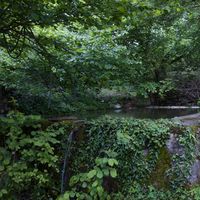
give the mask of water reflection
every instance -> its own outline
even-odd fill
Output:
[[[124,110],[120,109],[112,110],[94,111],[88,112],[80,115],[77,117],[85,118],[89,119],[99,117],[103,115],[108,115],[120,117],[131,117],[143,119],[146,118],[154,119],[165,118],[170,118],[187,115],[196,113],[200,110],[196,108],[178,108],[174,109],[164,108],[133,108],[135,109],[128,110]]]

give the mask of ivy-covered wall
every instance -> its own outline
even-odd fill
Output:
[[[149,186],[153,190],[166,192],[173,191],[171,196],[175,195],[180,190],[185,190],[188,186],[188,178],[190,175],[190,169],[194,161],[196,152],[195,147],[196,135],[189,129],[176,124],[168,120],[142,120],[130,118],[119,118],[103,117],[103,118],[92,121],[87,124],[85,141],[74,147],[73,151],[72,164],[71,168],[74,174],[88,170],[96,166],[94,161],[96,157],[104,157],[106,152],[111,152],[115,154],[115,159],[119,162],[116,167],[117,173],[117,177],[106,184],[105,190],[112,192],[120,191],[126,199],[130,196],[130,199],[153,199],[153,197],[148,197]],[[170,136],[173,134],[178,145],[171,144],[174,149],[169,148]],[[170,199],[166,195],[164,199]],[[129,196],[132,190],[133,195]],[[155,197],[155,199],[160,199],[160,197]],[[143,194],[142,198],[138,197]],[[179,148],[178,150],[174,148]]]
[[[0,199],[27,199],[45,200],[48,199],[72,200],[77,199],[95,200],[102,199],[154,200],[183,199],[199,199],[199,186],[193,188],[189,185],[190,169],[196,158],[196,135],[190,128],[186,128],[176,124],[168,120],[145,120],[105,117],[84,123],[84,129],[77,124],[65,121],[53,124],[36,116],[25,116],[20,113],[11,113],[5,118],[0,118]],[[178,146],[173,143],[170,148],[169,142],[173,135]]]

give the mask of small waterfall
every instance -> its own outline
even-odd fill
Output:
[[[70,151],[71,145],[73,138],[74,131],[72,130],[69,135],[67,140],[66,147],[64,153],[64,159],[62,171],[61,178],[61,194],[63,194],[65,190],[66,180],[66,175],[67,167],[70,155]]]

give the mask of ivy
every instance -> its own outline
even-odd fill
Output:
[[[132,187],[133,182],[143,186],[145,196],[145,188],[147,189],[152,186],[154,191],[160,189],[164,191],[166,190],[170,191],[182,189],[186,186],[188,177],[190,173],[190,168],[195,158],[195,146],[196,138],[194,134],[190,129],[175,124],[169,120],[143,120],[128,118],[130,119],[122,118],[112,118],[107,116],[89,122],[86,127],[86,138],[83,143],[77,144],[78,148],[74,149],[74,158],[72,162],[72,169],[76,175],[82,168],[87,169],[94,167],[94,162],[92,162],[96,157],[101,156],[104,151],[110,150],[117,153],[116,159],[118,162],[117,168],[118,174],[117,178],[120,190],[124,195],[128,195],[128,188]],[[182,154],[170,153],[166,145],[169,140],[171,133],[176,135],[178,144],[185,150]],[[165,179],[165,183],[160,183]],[[80,169],[79,166],[83,166]],[[149,196],[147,199],[151,199]]]
[[[74,125],[68,122],[61,122],[52,124],[42,119],[38,116],[26,116],[21,113],[17,113],[11,112],[7,117],[0,119],[0,132],[2,140],[0,142],[0,197],[4,199],[57,199],[61,200],[76,199],[112,199],[116,200],[125,199],[134,199],[138,200],[143,199],[150,200],[159,199],[163,200],[170,199],[189,199],[193,196],[198,196],[198,187],[191,190],[187,190],[188,178],[190,174],[190,168],[193,163],[196,156],[196,137],[191,129],[175,124],[169,120],[143,120],[128,118],[114,118],[106,116],[98,119],[85,122],[85,130],[78,135],[79,131],[73,134],[74,139],[70,146],[70,156],[68,159],[67,171],[70,181],[65,180],[67,190],[60,196],[61,175],[64,155],[64,150],[68,144],[67,139],[72,131]],[[179,146],[179,151],[172,152],[168,149],[167,144],[172,135]]]

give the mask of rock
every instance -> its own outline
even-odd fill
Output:
[[[178,117],[174,117],[173,119],[180,124],[186,126],[196,126],[200,124],[200,113],[196,113],[196,114],[187,115]]]
[[[199,183],[200,181],[200,160],[196,159],[194,163],[191,168],[190,172],[190,176],[188,178],[189,183],[193,185]]]
[[[183,148],[179,143],[177,139],[175,134],[170,134],[170,138],[169,139],[166,143],[167,148],[169,153],[171,154],[175,154],[182,155],[184,154],[184,150]]]
[[[115,104],[114,107],[116,109],[121,109],[123,107],[119,104]]]

